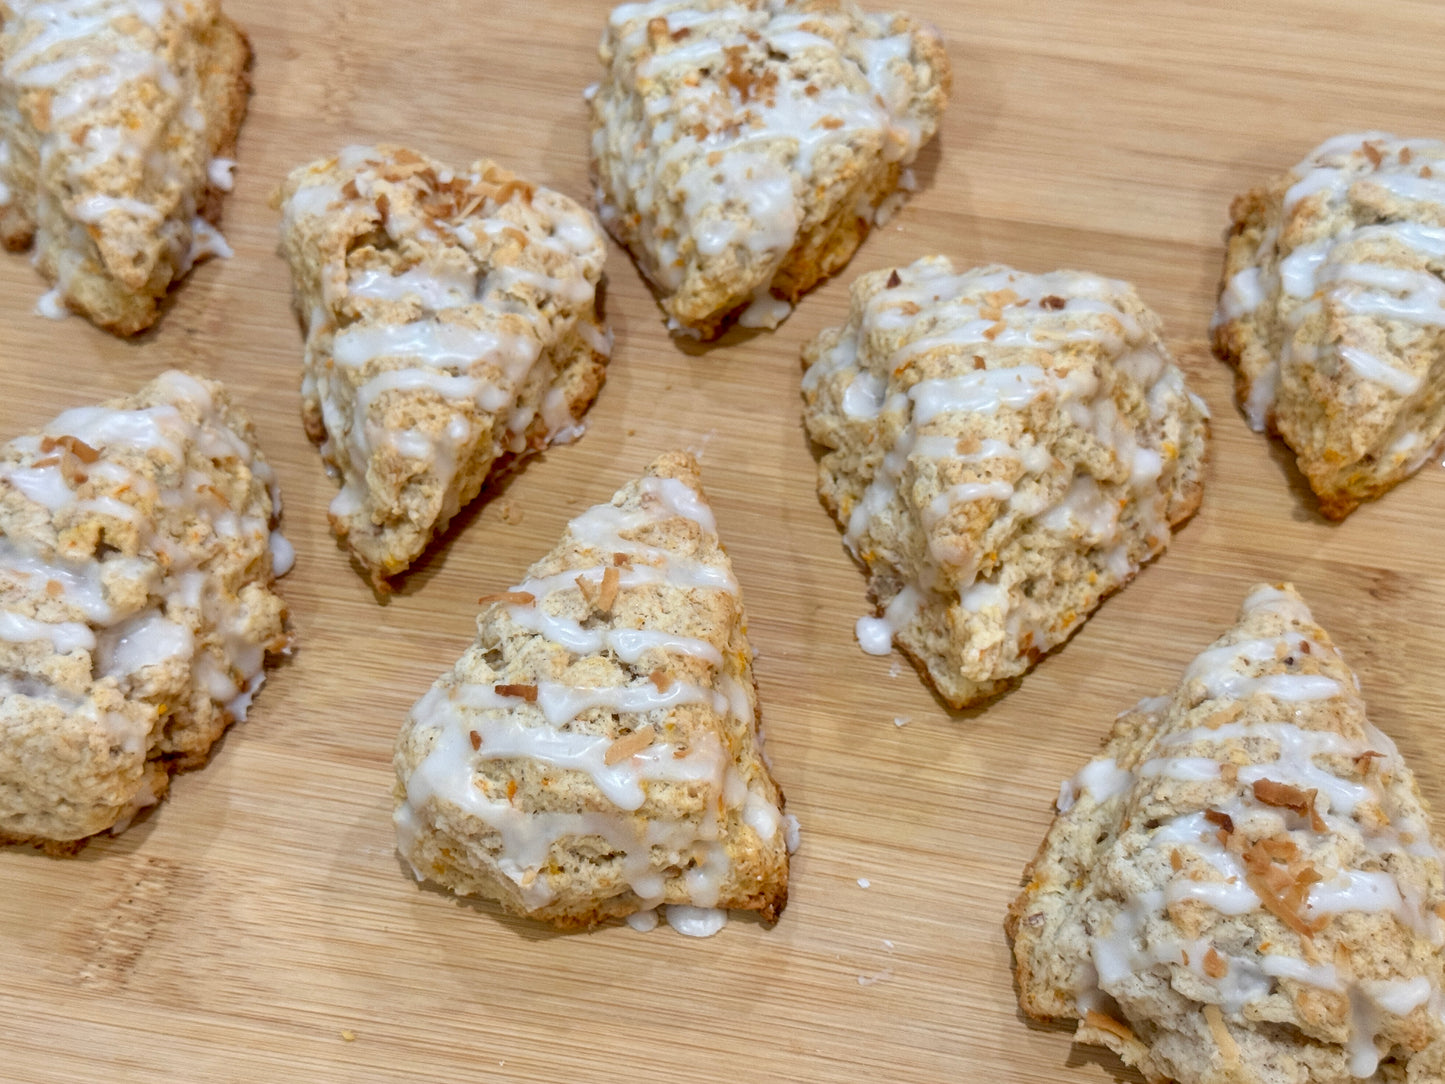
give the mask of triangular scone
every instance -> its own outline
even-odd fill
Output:
[[[871,595],[882,616],[860,620],[857,634],[865,650],[885,655],[895,643],[922,668],[944,699],[957,708],[999,692],[1073,632],[1107,596],[1130,580],[1199,506],[1206,452],[1208,410],[1189,390],[1160,337],[1160,321],[1125,283],[1065,270],[1037,276],[994,265],[957,274],[947,259],[930,256],[907,267],[864,274],[853,284],[848,324],[822,332],[804,351],[804,416],[808,433],[821,447],[819,494],[844,529],[847,547],[869,570]]]
[[[902,14],[865,14],[852,1],[774,0],[655,0],[621,5],[612,12],[600,48],[604,79],[589,92],[593,117],[592,162],[600,218],[654,286],[671,329],[706,339],[719,335],[735,316],[746,327],[776,327],[804,291],[844,267],[873,224],[884,222],[914,183],[907,168],[938,128],[952,76],[939,34]]]
[[[14,250],[34,244],[33,264],[55,286],[38,307],[46,315],[61,315],[68,306],[112,332],[130,336],[152,325],[169,286],[205,256],[231,254],[216,228],[223,194],[232,188],[230,156],[247,106],[250,48],[243,34],[211,0],[27,0],[0,5],[0,241]]]
[[[355,147],[292,172],[278,196],[283,209],[282,247],[293,272],[296,306],[306,330],[302,399],[305,425],[343,489],[330,506],[331,524],[378,586],[406,569],[488,479],[518,457],[581,435],[580,420],[599,390],[612,341],[595,311],[596,292],[605,259],[604,235],[589,212],[559,193],[529,183],[486,161],[457,172],[402,147]]]
[[[1057,816],[1009,914],[1021,1005],[1034,1018],[1079,1019],[1077,1041],[1108,1046],[1152,1081],[1188,1084],[1344,1084],[1357,1080],[1417,1084],[1445,1080],[1445,963],[1445,878],[1416,782],[1391,741],[1367,720],[1355,676],[1290,586],[1253,588],[1236,625],[1190,665],[1173,695],[1143,701],[1117,720],[1104,752],[1061,789]]]
[[[1237,367],[1238,395],[1252,429],[1276,431],[1293,450],[1325,516],[1338,519],[1402,481],[1437,454],[1445,437],[1445,212],[1445,143],[1433,140],[1401,140],[1382,132],[1331,138],[1285,175],[1236,199],[1214,332],[1216,353]]]
[[[781,795],[763,760],[751,659],[741,597],[690,456],[676,452],[657,459],[642,478],[572,521],[559,545],[508,592],[484,598],[477,641],[414,708],[397,741],[395,798],[399,848],[418,874],[460,893],[498,900],[506,910],[570,928],[667,906],[669,922],[684,932],[713,932],[729,909],[752,910],[774,920],[786,903],[788,864]]]
[[[0,446],[0,840],[39,843],[57,851],[106,829],[120,830],[135,812],[161,799],[171,771],[200,764],[230,721],[242,718],[262,680],[265,655],[286,647],[283,601],[272,591],[275,576],[291,566],[291,549],[273,528],[281,509],[273,474],[255,444],[255,432],[219,384],[173,370],[160,375],[132,397],[64,412],[38,433]]]

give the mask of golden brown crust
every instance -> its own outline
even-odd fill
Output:
[[[593,101],[591,169],[603,224],[632,255],[657,294],[672,329],[704,339],[714,338],[735,320],[752,327],[774,327],[804,292],[845,266],[874,223],[884,221],[898,203],[905,169],[936,130],[952,78],[939,34],[903,15],[867,15],[850,5],[802,3],[769,10],[731,0],[679,0],[614,12],[599,52],[606,70]]]
[[[416,707],[397,740],[395,801],[400,850],[421,875],[463,894],[495,899],[507,911],[572,929],[668,904],[751,910],[772,922],[786,904],[788,865],[782,795],[762,759],[755,686],[740,597],[708,511],[692,456],[674,452],[655,461],[645,476],[573,521],[561,542],[514,589],[483,597],[477,642]]]
[[[822,332],[804,351],[804,416],[809,435],[820,447],[819,496],[845,531],[846,545],[870,573],[869,594],[879,614],[858,624],[865,650],[885,653],[891,639],[953,707],[976,704],[1007,689],[1046,653],[1063,643],[1104,599],[1128,582],[1200,505],[1207,462],[1207,409],[1187,388],[1160,337],[1160,323],[1128,285],[1068,271],[1033,276],[995,265],[958,274],[947,260],[932,256],[907,267],[869,273],[854,283],[848,325]]]
[[[401,146],[356,147],[293,171],[274,202],[284,210],[283,250],[292,269],[296,306],[307,334],[302,395],[303,426],[344,488],[330,510],[331,526],[381,592],[414,561],[460,509],[517,462],[553,443],[575,439],[604,378],[611,339],[595,307],[605,258],[603,232],[577,203],[485,161],[458,172]]]
[[[1107,1045],[1152,1081],[1343,1084],[1354,1080],[1423,1082],[1437,1078],[1445,1061],[1445,1024],[1429,1006],[1441,987],[1445,872],[1429,836],[1429,811],[1395,746],[1367,721],[1352,673],[1288,584],[1253,588],[1236,625],[1196,659],[1173,694],[1145,701],[1119,717],[1101,754],[1061,789],[1057,814],[1007,914],[1021,1009],[1035,1019],[1079,1019],[1076,1042]],[[1395,908],[1370,902],[1398,898]]]
[[[0,32],[0,51],[20,77],[0,81],[0,136],[9,144],[9,161],[0,171],[9,199],[0,205],[0,240],[14,250],[35,244],[35,265],[56,287],[51,305],[68,307],[118,335],[134,335],[154,323],[168,289],[198,260],[229,251],[211,228],[219,220],[222,189],[213,183],[212,160],[231,153],[248,103],[250,47],[242,31],[222,14],[215,0],[202,0],[183,9],[171,5],[144,13],[119,12],[110,23],[74,36],[62,36],[38,52],[32,44],[42,36],[28,15],[14,15]],[[150,51],[166,79],[148,71],[111,82],[109,63],[118,39],[127,51]],[[165,148],[165,170],[156,170],[153,158],[122,153],[131,140]],[[50,103],[61,90],[80,106],[61,116],[51,116]],[[61,71],[48,82],[25,81],[26,72]],[[71,66],[74,56],[91,56],[91,65]]]
[[[1435,170],[1445,169],[1445,144],[1428,140],[1399,140],[1379,132],[1329,139],[1292,170],[1234,200],[1212,339],[1215,354],[1235,368],[1237,397],[1253,429],[1279,435],[1291,448],[1327,519],[1342,519],[1362,502],[1376,498],[1430,461],[1445,441],[1445,334],[1438,326],[1436,294],[1445,259],[1435,233],[1445,224],[1445,206],[1430,196]]]

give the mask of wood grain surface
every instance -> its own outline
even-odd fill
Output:
[[[775,333],[732,333],[705,351],[672,342],[634,266],[615,248],[608,263],[607,311],[618,341],[608,379],[581,442],[548,452],[459,522],[383,606],[332,542],[324,512],[334,491],[297,418],[300,342],[268,197],[289,167],[356,141],[399,140],[460,165],[483,155],[586,201],[584,85],[593,80],[606,0],[227,1],[256,46],[255,87],[224,227],[236,257],[199,268],[153,333],[123,343],[76,319],[54,324],[31,314],[43,287],[23,256],[0,257],[0,436],[34,428],[63,408],[124,393],[175,364],[225,380],[252,415],[279,474],[298,565],[283,583],[297,646],[204,769],[180,777],[162,808],[121,837],[95,842],[74,861],[0,852],[0,1077],[10,1080],[1078,1081],[1139,1080],[1111,1056],[1026,1022],[1017,1011],[1002,914],[1048,822],[1059,783],[1091,755],[1119,710],[1165,687],[1232,618],[1248,585],[1260,578],[1294,580],[1359,672],[1376,723],[1395,736],[1437,808],[1445,808],[1445,742],[1436,721],[1445,690],[1445,592],[1437,532],[1445,481],[1438,463],[1337,527],[1321,520],[1282,450],[1247,431],[1206,341],[1230,196],[1293,164],[1326,135],[1366,128],[1445,137],[1445,5],[1427,0],[1260,0],[1254,4],[1163,0],[911,0],[946,33],[957,77],[949,115],[918,165],[923,191]],[[473,638],[476,596],[513,584],[577,511],[606,498],[660,451],[681,446],[701,452],[706,483],[747,599],[771,759],[802,829],[787,911],[774,929],[740,919],[706,942],[616,926],[566,936],[417,885],[393,852],[391,742],[409,706]],[[964,266],[1000,260],[1034,271],[1069,266],[1129,279],[1164,317],[1169,341],[1214,413],[1213,459],[1203,509],[1170,549],[1011,694],[982,711],[948,712],[899,659],[865,657],[852,638],[865,586],[814,492],[814,460],[800,425],[799,347],[844,317],[850,277],[936,251]]]

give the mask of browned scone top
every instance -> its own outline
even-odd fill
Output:
[[[886,221],[915,183],[908,167],[938,128],[951,83],[949,62],[939,33],[902,13],[867,14],[849,0],[655,0],[614,9],[599,47],[604,76],[589,93],[593,115],[592,162],[599,216],[654,286],[671,330],[709,340],[736,320],[747,327],[775,327],[813,284],[844,267],[872,226]]]
[[[320,444],[323,461],[343,487],[330,508],[331,525],[379,589],[408,568],[460,509],[476,497],[487,480],[528,454],[581,435],[582,419],[600,389],[612,340],[595,307],[605,256],[605,238],[592,215],[569,198],[484,161],[458,171],[401,146],[355,147],[292,171],[275,200],[283,211],[282,249],[292,269],[295,305],[306,332],[301,409],[308,434]]]
[[[1238,398],[1252,429],[1277,433],[1294,452],[1325,516],[1341,520],[1363,501],[1380,496],[1438,455],[1445,433],[1445,143],[1373,132],[1332,137],[1289,171],[1236,199],[1213,330],[1216,353],[1236,367]]]
[[[242,31],[223,14],[217,0],[92,0],[0,5],[0,148],[0,241],[16,251],[34,245],[33,262],[54,288],[42,301],[41,311],[58,316],[68,307],[120,336],[138,333],[154,323],[167,290],[201,258],[231,253],[218,231],[222,195],[232,189],[232,154],[248,100],[250,47]]]
[[[286,648],[283,601],[273,591],[275,577],[290,568],[291,549],[273,528],[281,509],[272,471],[256,447],[253,426],[219,384],[173,370],[162,374],[130,398],[65,411],[39,431],[0,446],[0,839],[68,851],[98,832],[123,829],[137,812],[161,800],[173,770],[201,765],[228,724],[243,717],[263,679],[265,656]]]
[[[642,477],[570,522],[562,541],[510,590],[483,598],[477,641],[415,706],[397,741],[395,805],[399,847],[420,878],[497,901],[508,911],[567,927],[590,926],[609,918],[662,911],[683,932],[712,932],[726,909],[750,910],[774,920],[786,904],[788,864],[783,798],[762,757],[752,660],[742,600],[691,455],[675,453],[658,458]]]
[[[911,657],[946,701],[959,708],[1001,692],[1074,632],[1100,604],[1167,546],[1172,532],[1200,506],[1207,454],[1208,408],[1189,389],[1161,336],[1161,322],[1128,284],[1070,270],[1035,275],[996,265],[957,272],[947,258],[926,256],[909,266],[870,272],[853,283],[847,324],[824,331],[803,349],[804,423],[820,449],[818,492],[841,526],[848,549],[865,567],[879,616],[861,619],[857,635],[864,650],[883,655],[896,645]]]
[[[1368,721],[1355,676],[1291,587],[1258,585],[1249,593],[1236,625],[1192,662],[1173,694],[1144,701],[1118,718],[1103,753],[1061,788],[1057,816],[1009,913],[1021,1007],[1037,1019],[1078,1019],[1077,1041],[1108,1046],[1152,1081],[1188,1084],[1427,1084],[1445,1075],[1445,962],[1445,876],[1416,780],[1389,738]]]

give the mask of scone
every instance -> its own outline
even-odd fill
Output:
[[[71,852],[96,832],[122,830],[136,812],[161,800],[173,770],[200,765],[231,720],[242,719],[263,678],[265,656],[286,647],[283,603],[273,590],[275,576],[289,569],[292,550],[274,529],[281,507],[272,471],[256,447],[254,429],[219,384],[173,370],[158,376],[133,397],[65,411],[40,431],[0,446],[0,840]]]
[[[841,526],[848,549],[866,567],[879,616],[860,619],[856,634],[865,651],[885,655],[894,644],[910,656],[948,703],[958,708],[996,694],[1069,636],[1108,595],[1128,582],[1200,505],[1207,445],[1207,408],[1189,389],[1160,337],[1160,321],[1125,283],[1065,270],[1036,276],[996,265],[957,273],[944,257],[926,257],[908,267],[865,274],[853,284],[848,324],[823,332],[803,350],[804,421],[810,438],[821,447],[818,492]]]
[[[477,641],[414,707],[396,743],[395,817],[400,851],[421,878],[498,902],[508,911],[572,928],[624,915],[636,926],[652,926],[660,905],[672,926],[689,935],[716,932],[730,909],[752,910],[774,920],[786,904],[788,864],[781,794],[763,759],[750,652],[741,597],[690,455],[675,453],[659,457],[642,477],[572,521],[560,543],[511,590],[483,598]]]
[[[599,391],[612,341],[595,308],[605,255],[604,237],[590,214],[567,197],[523,180],[487,161],[458,172],[399,146],[355,147],[293,171],[276,198],[283,211],[282,249],[292,268],[295,301],[306,335],[301,404],[305,426],[342,489],[330,506],[331,525],[380,589],[410,565],[461,507],[475,498],[488,478],[525,455],[581,435],[583,415]]]
[[[231,190],[234,144],[247,106],[250,48],[244,36],[212,0],[15,0],[0,4],[0,241],[15,251],[34,244],[33,263],[54,288],[42,300],[37,311],[60,316],[67,306],[114,333],[131,336],[152,325],[170,285],[206,256],[232,254],[218,231],[222,194]]]
[[[1239,398],[1252,429],[1277,432],[1292,449],[1327,518],[1342,519],[1363,501],[1381,495],[1439,453],[1445,443],[1445,192],[1445,143],[1369,133],[1331,138],[1285,175],[1236,199],[1213,334],[1216,353],[1236,367]]]
[[[1103,753],[1061,788],[1057,816],[1009,914],[1021,1007],[1037,1019],[1079,1019],[1077,1041],[1108,1046],[1152,1081],[1186,1084],[1344,1084],[1355,1081],[1425,1084],[1445,1079],[1445,1019],[1442,1015],[1445,879],[1416,781],[1394,746],[1367,718],[1355,676],[1291,587],[1260,585],[1248,595],[1236,625],[1193,661],[1173,694],[1144,701],[1117,719]]]
[[[599,50],[605,76],[589,93],[593,119],[592,166],[601,221],[633,257],[658,294],[670,329],[706,340],[719,335],[734,317],[748,327],[776,327],[804,291],[845,265],[875,222],[885,221],[914,182],[907,168],[937,129],[950,86],[950,66],[939,34],[903,14],[869,15],[847,0],[655,0],[621,5],[613,10]]]

